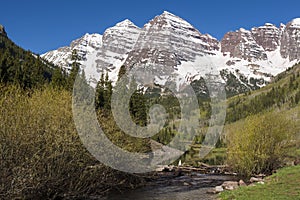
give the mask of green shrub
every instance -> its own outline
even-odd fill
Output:
[[[251,116],[245,119],[244,123],[233,129],[228,131],[227,139],[228,145],[228,151],[227,162],[234,170],[242,175],[249,176],[252,174],[264,173],[268,173],[282,165],[287,149],[286,147],[290,144],[295,131],[294,123],[285,116],[274,111],[269,113]]]

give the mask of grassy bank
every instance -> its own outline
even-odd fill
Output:
[[[231,200],[235,199],[240,200],[250,200],[254,199],[256,200],[260,199],[269,200],[283,200],[288,199],[290,200],[295,199],[300,199],[300,166],[294,166],[292,167],[288,167],[277,170],[279,171],[266,179],[266,183],[263,185],[259,185],[244,187],[238,189],[233,191],[227,191],[220,194],[220,199],[225,200]]]

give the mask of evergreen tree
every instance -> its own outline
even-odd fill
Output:
[[[16,45],[9,39],[0,34],[0,82],[12,84],[17,84],[23,88],[30,88],[40,86],[50,81],[53,71],[53,65],[41,59],[39,56],[35,57],[32,52],[24,50]]]
[[[57,66],[54,70],[52,78],[51,85],[57,87],[61,88],[65,88],[66,86],[66,72],[58,67]]]
[[[75,48],[72,52],[71,58],[72,62],[70,73],[68,79],[68,88],[71,92],[72,91],[74,83],[76,79],[78,72],[79,74],[80,68],[79,57],[77,53],[77,51]]]
[[[78,101],[87,103],[87,100],[90,99],[88,95],[91,95],[91,91],[90,93],[91,88],[87,82],[84,70],[82,69],[81,73],[80,74],[76,80],[74,84],[76,90],[74,90],[76,97]]]
[[[109,110],[111,109],[111,105],[112,87],[112,83],[109,79],[108,73],[107,72],[104,78],[104,74],[101,74],[100,82],[99,80],[96,87],[96,93],[95,98],[96,109],[102,109]]]
[[[136,123],[142,126],[146,126],[147,122],[147,114],[146,103],[146,99],[143,93],[143,91],[142,89],[138,89],[138,86],[134,78],[134,76],[131,80],[129,87],[131,92],[134,91],[134,92],[131,97],[130,101],[130,105],[129,109],[133,119]]]
[[[97,82],[95,98],[96,109],[99,109],[104,107],[104,100],[105,102],[104,95],[104,76],[102,73],[101,76],[100,81]]]
[[[106,73],[104,84],[105,88],[104,93],[104,97],[105,101],[104,108],[108,110],[112,109],[111,108],[111,104],[112,88],[112,83],[109,79],[108,73]]]
[[[125,73],[126,75],[126,67],[123,65],[122,65],[119,71],[118,76],[118,82]]]

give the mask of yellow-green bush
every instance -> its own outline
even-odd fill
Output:
[[[6,86],[0,85],[0,176],[0,199],[24,198],[25,199],[39,199],[43,197],[48,197],[53,198],[57,196],[68,195],[77,195],[102,194],[106,191],[120,186],[130,187],[136,185],[140,182],[139,178],[124,173],[118,172],[102,165],[90,155],[81,143],[76,131],[72,117],[72,108],[71,110],[72,97],[70,93],[66,91],[47,88],[31,92],[25,92],[14,86]]]
[[[238,123],[238,125],[227,130],[227,135],[228,151],[227,162],[234,170],[242,175],[249,176],[252,174],[264,173],[268,173],[277,168],[283,163],[284,156],[286,155],[287,147],[292,141],[293,136],[295,136],[295,127],[293,121],[288,118],[289,117],[274,111],[263,114],[250,116],[242,123]]]

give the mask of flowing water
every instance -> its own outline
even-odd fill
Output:
[[[231,176],[219,175],[209,175],[197,173],[192,173],[173,178],[167,177],[162,177],[155,181],[151,182],[146,186],[142,188],[120,194],[112,194],[108,195],[105,199],[110,200],[203,200],[209,200],[216,199],[217,196],[213,194],[209,194],[208,191],[228,180],[236,180],[236,178]]]

